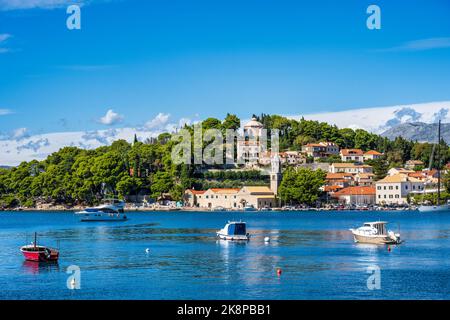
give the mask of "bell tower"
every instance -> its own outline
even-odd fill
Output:
[[[277,152],[274,157],[271,158],[271,165],[270,184],[270,188],[273,193],[277,196],[278,192],[278,188],[281,182],[282,175],[281,172],[281,160]]]

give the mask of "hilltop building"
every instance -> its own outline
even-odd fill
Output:
[[[363,154],[363,161],[371,160],[375,160],[381,158],[383,155],[384,154],[374,150],[369,150]]]
[[[318,143],[311,143],[307,144],[302,147],[302,152],[308,156],[308,157],[319,158],[323,158],[339,154],[339,146],[336,144],[332,142],[320,142]]]
[[[341,160],[347,162],[345,161],[363,162],[364,160],[364,152],[360,149],[342,149],[340,152]]]
[[[351,163],[332,163],[329,167],[329,172],[334,173],[351,173],[355,174],[358,173],[373,173],[373,169],[372,166],[368,165]]]
[[[424,162],[420,160],[408,160],[407,162],[406,160],[405,167],[407,169],[413,170],[417,167],[424,167]]]
[[[242,139],[238,139],[237,146],[237,157],[239,161],[244,162],[248,165],[257,165],[262,152],[266,151],[263,146],[261,142],[263,133],[263,124],[254,117],[248,123],[244,125],[244,136]]]

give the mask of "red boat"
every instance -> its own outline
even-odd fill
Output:
[[[30,245],[22,246],[20,249],[22,253],[27,261],[44,262],[54,262],[58,260],[59,256],[59,251],[55,249],[44,246],[37,245],[37,235],[35,232],[35,238],[34,243]]]

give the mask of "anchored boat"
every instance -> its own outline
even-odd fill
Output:
[[[82,211],[74,213],[78,216],[80,216],[80,221],[84,222],[101,221],[124,221],[128,219],[124,211],[125,203],[124,201],[116,199],[105,199],[103,204],[99,206],[95,207],[87,208]]]
[[[238,222],[234,221],[229,221],[225,226],[225,227],[217,232],[217,235],[220,239],[225,240],[232,240],[245,241],[249,240],[250,236],[246,231],[246,223],[241,221]]]
[[[388,231],[386,227],[388,223],[384,221],[378,221],[376,222],[367,222],[363,224],[363,226],[356,229],[350,229],[353,235],[355,242],[359,243],[382,244],[398,244],[401,242],[399,233],[395,233],[392,231]]]
[[[56,262],[59,257],[59,251],[56,249],[40,245],[37,245],[37,233],[35,232],[34,241],[31,245],[22,246],[20,249],[22,253],[27,261],[42,262]]]

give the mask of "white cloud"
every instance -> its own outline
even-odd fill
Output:
[[[14,140],[20,140],[29,137],[28,130],[28,129],[23,127],[21,128],[15,129],[10,137]]]
[[[14,139],[10,136],[4,138],[7,140],[0,140],[0,165],[8,165],[13,166],[17,165],[23,161],[39,160],[43,160],[50,154],[57,151],[61,148],[67,146],[73,146],[85,149],[93,149],[101,146],[108,145],[119,139],[123,139],[131,143],[136,133],[140,141],[144,141],[148,138],[152,137],[156,137],[163,132],[167,132],[166,128],[151,130],[144,128],[129,128],[122,128],[91,131],[87,132],[83,131],[49,133],[29,136],[22,139]]]
[[[9,10],[37,9],[51,9],[58,8],[72,4],[74,4],[74,0],[0,0],[0,10],[8,11]],[[78,4],[85,2],[86,1],[77,1]]]
[[[12,112],[11,110],[7,109],[0,109],[0,116],[5,115],[11,114]]]
[[[99,119],[99,122],[105,125],[113,125],[119,123],[124,119],[123,115],[121,115],[115,112],[111,109],[109,109],[105,115]]]
[[[170,117],[170,114],[160,113],[159,113],[156,117],[146,122],[145,127],[149,129],[161,129],[165,126],[168,121]]]
[[[391,106],[384,107],[366,108],[355,109],[336,112],[328,112],[313,114],[288,116],[291,118],[299,119],[303,116],[306,120],[316,120],[334,124],[341,128],[361,128],[376,133],[381,133],[392,127],[402,123],[411,122],[419,122],[430,123],[435,122],[438,118],[445,122],[450,122],[450,117],[449,113],[450,107],[450,101],[444,101],[440,102],[436,102],[416,104]]]
[[[11,36],[10,34],[4,33],[5,34],[0,34],[0,45],[1,45],[8,40]],[[1,47],[0,48],[0,54],[10,52],[11,50],[9,48]]]
[[[409,41],[395,47],[384,49],[378,50],[383,52],[404,51],[422,51],[426,50],[446,48],[450,48],[450,37],[442,37],[440,38],[432,38]]]
[[[0,34],[0,43],[5,41],[11,37],[11,35],[9,34]]]

